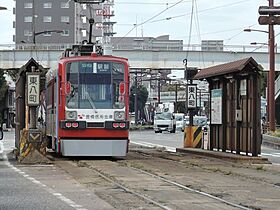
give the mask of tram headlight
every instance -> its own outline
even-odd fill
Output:
[[[77,112],[75,111],[66,111],[66,119],[69,120],[77,120]]]
[[[114,114],[114,120],[118,121],[122,121],[125,120],[125,112],[123,111],[115,111]]]

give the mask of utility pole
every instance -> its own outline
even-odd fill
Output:
[[[271,131],[275,131],[275,48],[275,41],[274,30],[274,26],[273,24],[269,24],[269,61],[270,65],[269,78],[269,98],[270,102],[269,103],[269,126]],[[269,0],[269,7],[273,7],[274,5],[274,0]],[[273,17],[274,16],[270,14],[269,17]]]
[[[178,92],[178,86],[177,88],[178,83],[176,83],[175,86],[175,112],[178,113],[178,103],[177,105],[178,101],[177,102],[178,98],[177,100],[178,96],[177,98]]]
[[[137,95],[138,89],[138,83],[137,76],[137,72],[136,70],[135,81],[135,87],[134,100],[134,104],[135,120],[135,125],[137,125],[138,121],[138,93]]]
[[[36,40],[35,36],[36,38],[35,31],[35,0],[32,0],[32,30],[33,38],[32,36],[33,40],[33,43],[35,46]]]
[[[161,101],[160,96],[160,74],[157,75],[158,83],[158,104],[160,104],[160,99]]]
[[[274,25],[280,25],[280,7],[278,6],[274,6],[274,0],[269,0],[269,6],[260,6],[259,9],[259,14],[261,15],[258,20],[259,24],[262,25],[269,25],[269,63],[270,67],[269,71],[268,80],[268,112],[269,130],[271,131],[275,131],[275,40],[274,29]]]

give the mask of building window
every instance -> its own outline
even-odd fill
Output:
[[[52,22],[52,17],[50,16],[44,16],[43,18],[43,22]]]
[[[27,37],[32,36],[32,31],[28,30],[24,30],[24,36],[29,36]]]
[[[24,18],[24,22],[32,22],[32,16],[25,16]]]
[[[47,31],[42,34],[45,36],[51,36],[52,34],[52,32],[47,32]]]
[[[86,37],[87,35],[87,31],[84,29],[82,29],[81,32],[82,33],[82,37]]]
[[[52,8],[52,3],[50,2],[46,2],[48,3],[44,3],[43,6],[45,8]]]
[[[87,17],[85,16],[81,16],[82,23],[87,23]]]
[[[70,18],[68,17],[70,16],[61,16],[61,22],[65,23],[69,23]]]
[[[29,3],[24,3],[24,8],[33,8],[33,4],[31,2]]]
[[[67,2],[61,2],[61,8],[69,8],[69,3]]]
[[[87,5],[85,4],[81,4],[81,8],[84,10],[88,9],[87,8]]]
[[[62,31],[61,36],[69,36],[69,30],[63,30],[63,33]]]

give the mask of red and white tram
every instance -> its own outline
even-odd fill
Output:
[[[49,145],[54,151],[64,156],[125,156],[128,150],[129,136],[129,123],[128,119],[129,103],[129,67],[127,59],[113,56],[101,56],[94,53],[88,56],[81,56],[67,57],[60,59],[57,70],[50,70],[47,74],[46,107],[46,133]]]

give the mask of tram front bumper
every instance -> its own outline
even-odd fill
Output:
[[[112,139],[107,140],[101,139],[85,139],[87,140],[81,139],[61,139],[61,152],[63,156],[104,156],[121,157],[126,156],[127,152],[128,139],[118,139],[110,140]]]

